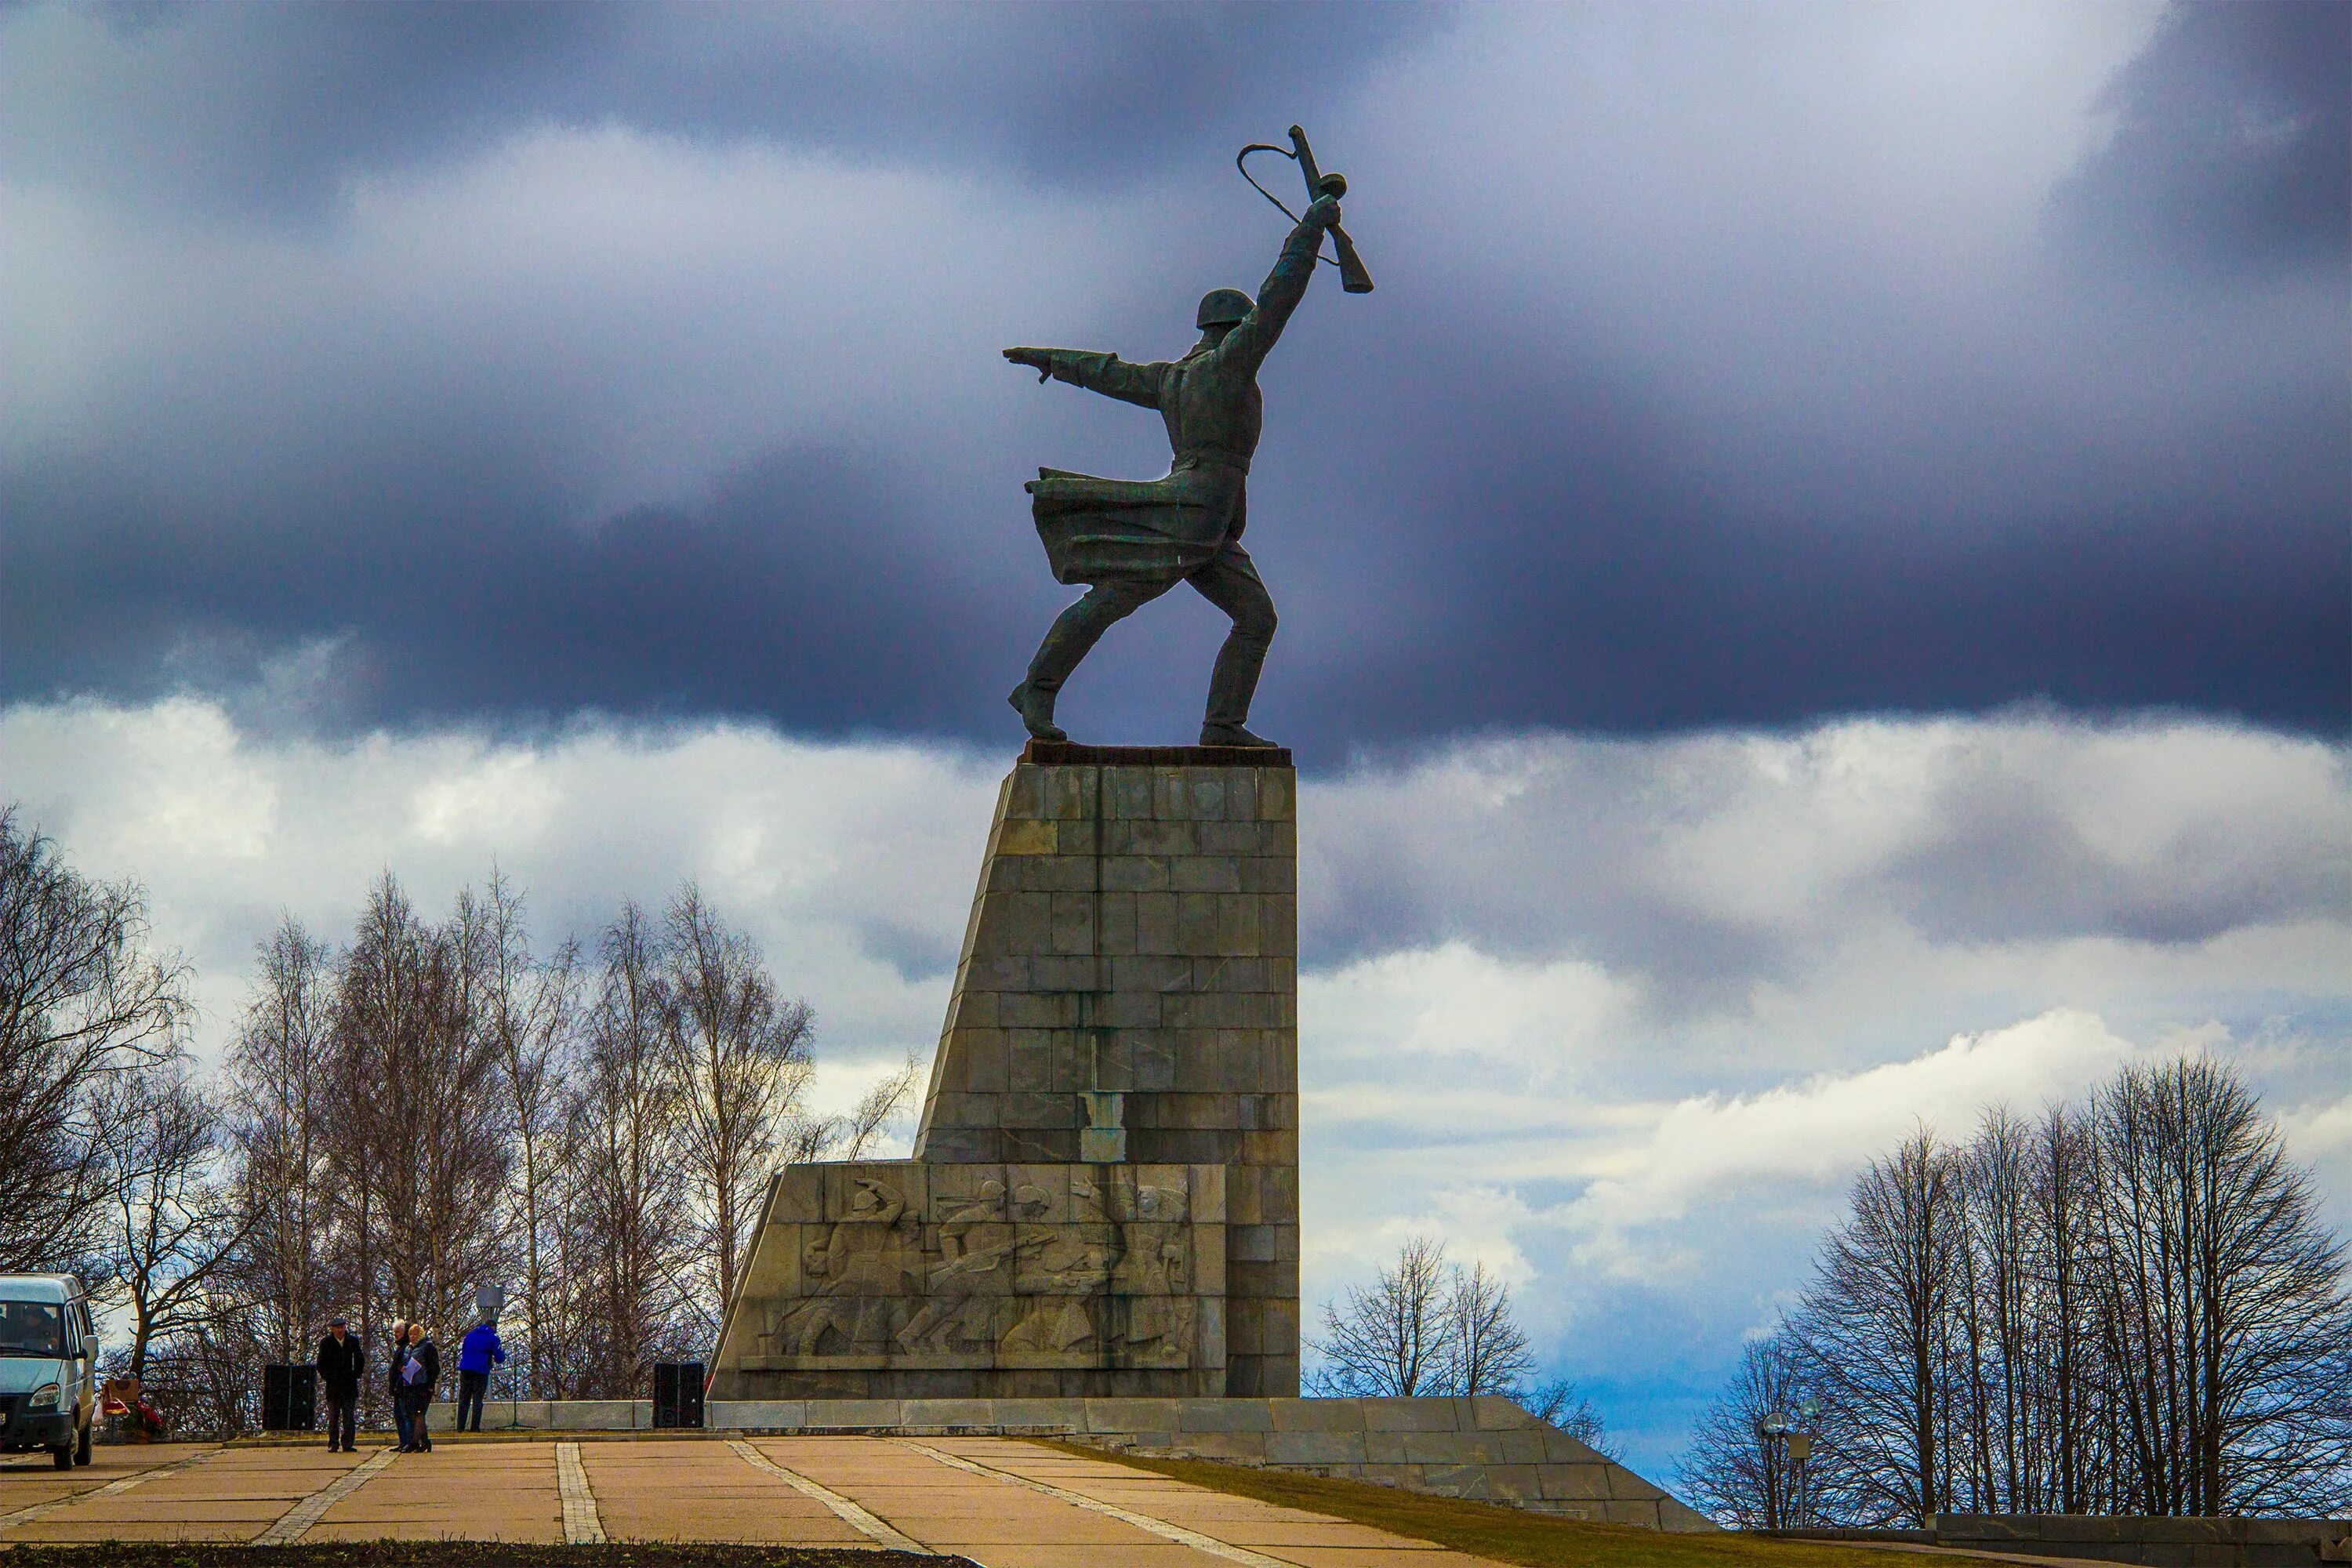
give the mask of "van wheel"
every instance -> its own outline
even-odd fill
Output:
[[[86,1422],[81,1427],[74,1458],[76,1465],[88,1466],[92,1462],[92,1432],[89,1425]]]
[[[69,1443],[50,1448],[56,1468],[61,1469],[71,1469],[74,1464],[74,1444]]]

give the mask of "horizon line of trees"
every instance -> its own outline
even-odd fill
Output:
[[[819,1117],[809,1106],[815,1016],[779,986],[756,944],[725,921],[690,881],[656,915],[626,901],[585,952],[576,942],[534,951],[521,894],[496,871],[436,922],[422,916],[389,871],[372,887],[347,942],[330,947],[288,914],[258,948],[258,968],[231,1046],[212,1073],[199,1073],[187,1047],[189,967],[152,952],[140,889],[81,878],[50,840],[0,809],[0,1269],[79,1272],[131,1328],[109,1366],[163,1390],[184,1427],[228,1432],[253,1426],[262,1363],[308,1358],[329,1317],[344,1313],[380,1364],[380,1338],[396,1317],[454,1332],[471,1321],[477,1287],[507,1286],[505,1385],[527,1398],[632,1397],[656,1360],[689,1358],[712,1345],[742,1268],[761,1188],[778,1163],[867,1154],[914,1089],[914,1060],[871,1088],[848,1116]]]
[[[2032,1121],[1995,1107],[1958,1145],[1923,1127],[1856,1178],[1844,1222],[1821,1243],[1811,1281],[1772,1333],[1748,1344],[1729,1386],[1701,1419],[1676,1472],[1685,1500],[1726,1523],[1751,1527],[1920,1526],[1937,1513],[2323,1516],[2352,1506],[2352,1310],[2344,1243],[2323,1225],[2311,1185],[2251,1090],[2226,1064],[2189,1055],[2159,1065],[2129,1065],[2080,1104],[2053,1106]]]

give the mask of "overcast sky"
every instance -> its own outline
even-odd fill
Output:
[[[244,991],[252,943],[282,907],[336,931],[386,867],[436,908],[496,860],[526,885],[549,941],[698,875],[821,1013],[835,1097],[934,1037],[993,787],[1020,739],[1003,696],[1058,605],[1019,486],[1039,464],[1142,478],[1165,471],[1157,419],[1005,367],[997,348],[1031,342],[1172,358],[1202,289],[1261,279],[1285,225],[1232,171],[1234,150],[1307,124],[1380,288],[1348,297],[1325,268],[1269,364],[1248,539],[1284,616],[1256,718],[1301,755],[1309,1296],[1354,1278],[1415,1226],[1507,1268],[1554,1367],[1585,1377],[1654,1470],[1734,1356],[1788,1294],[1853,1166],[1924,1116],[1959,1131],[1983,1104],[2073,1094],[2134,1056],[2192,1047],[2228,1054],[2265,1090],[2341,1226],[2352,1226],[2352,377],[2347,368],[2352,7],[1972,4],[1416,7],[9,6],[0,20],[0,786],[89,870],[148,883],[161,936],[197,962],[214,1050]],[[1118,626],[1064,697],[1082,740],[1189,740],[1222,620],[1181,593]]]

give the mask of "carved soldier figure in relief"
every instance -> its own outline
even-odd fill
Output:
[[[1067,738],[1053,721],[1056,693],[1108,626],[1184,581],[1234,620],[1214,668],[1200,741],[1202,745],[1269,747],[1244,724],[1276,620],[1272,602],[1241,539],[1246,521],[1245,480],[1262,427],[1263,400],[1255,378],[1313,277],[1322,236],[1341,219],[1337,197],[1323,195],[1307,207],[1255,300],[1237,289],[1219,289],[1203,297],[1195,318],[1202,338],[1175,363],[1129,363],[1112,353],[1030,347],[1006,348],[1004,358],[1055,379],[1159,411],[1165,423],[1174,458],[1168,477],[1151,481],[1116,480],[1045,468],[1029,485],[1034,520],[1058,582],[1091,585],[1052,626],[1011,700],[1032,736],[1053,742]]]

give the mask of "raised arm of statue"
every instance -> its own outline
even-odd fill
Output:
[[[1228,362],[1254,371],[1270,351],[1307,290],[1315,272],[1324,230],[1340,221],[1339,203],[1327,196],[1314,202],[1286,240],[1276,263],[1257,294],[1255,309],[1230,332],[1216,352]]]
[[[1048,377],[1146,407],[1158,408],[1161,382],[1169,367],[1165,363],[1130,363],[1109,353],[1018,347],[1003,350],[1003,356],[1010,362],[1041,371],[1041,380]]]

